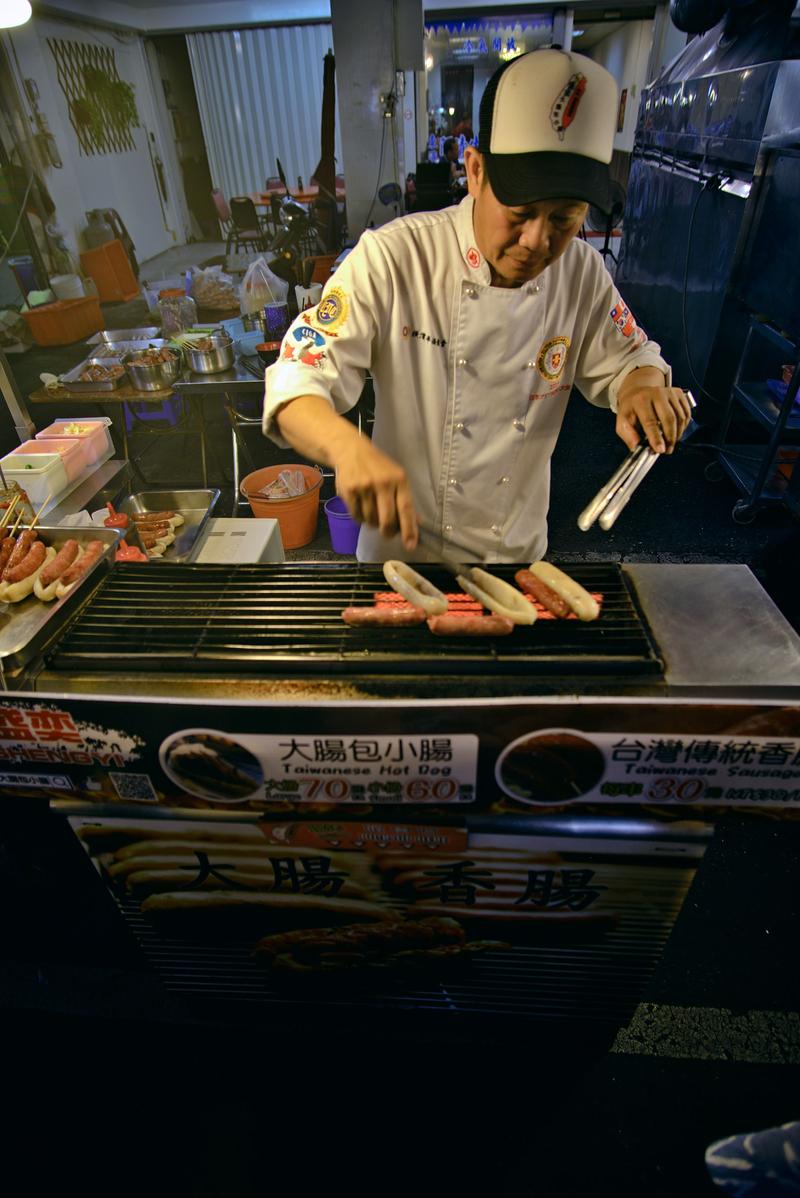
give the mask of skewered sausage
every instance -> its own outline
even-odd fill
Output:
[[[34,588],[37,579],[42,569],[48,561],[55,556],[55,550],[51,548],[46,548],[42,542],[36,541],[31,546],[29,553],[14,567],[15,581],[4,580],[0,586],[0,600],[7,602],[18,602],[30,595]]]
[[[374,626],[401,627],[422,624],[426,618],[426,613],[422,608],[413,606],[403,607],[386,606],[362,607],[351,606],[343,610],[341,614],[344,621],[351,626]]]
[[[427,622],[430,630],[434,635],[449,636],[501,636],[508,635],[514,630],[514,621],[509,617],[495,614],[489,615],[454,615],[444,614],[430,617]]]
[[[0,545],[0,578],[8,563],[10,557],[14,549],[16,542],[15,538],[9,535],[5,537]]]
[[[42,569],[34,585],[34,592],[40,600],[49,601],[56,598],[57,585],[61,577],[74,563],[80,551],[77,539],[69,538],[61,547],[54,556]]]
[[[14,568],[18,562],[24,558],[38,535],[35,529],[25,529],[18,537],[6,564],[2,577],[2,581],[7,581],[9,570]]]
[[[566,618],[570,615],[572,610],[566,601],[541,579],[527,569],[521,569],[515,573],[515,580],[522,591],[532,597],[554,615],[560,618]]]

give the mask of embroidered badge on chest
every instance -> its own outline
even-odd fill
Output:
[[[549,340],[543,344],[537,357],[537,368],[541,376],[551,382],[559,379],[563,371],[570,343],[570,339],[566,337],[557,337]]]
[[[469,266],[473,269],[477,269],[481,264],[481,256],[478,250],[474,247],[470,247],[467,251],[466,256],[466,260]]]

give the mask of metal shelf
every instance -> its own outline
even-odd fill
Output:
[[[782,404],[777,402],[767,386],[766,381],[740,383],[733,386],[734,394],[742,406],[766,428],[771,430],[780,417]],[[795,434],[800,442],[800,406],[793,405],[794,410],[789,413],[784,426],[784,435],[790,438]]]

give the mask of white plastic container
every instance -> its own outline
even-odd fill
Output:
[[[160,317],[160,312],[158,305],[159,293],[163,290],[181,289],[185,291],[185,276],[174,276],[174,277],[148,282],[143,282],[141,290],[151,316]]]
[[[65,466],[61,456],[57,453],[37,453],[33,454],[11,453],[0,460],[6,479],[16,481],[26,492],[33,508],[38,508],[50,495],[53,500],[68,486]]]
[[[31,440],[23,443],[9,455],[12,459],[17,456],[34,457],[38,455],[58,454],[62,461],[65,469],[67,483],[73,482],[87,472],[88,465],[85,447],[80,441],[73,439],[69,440],[52,438],[48,441]]]
[[[60,418],[36,435],[36,441],[65,440],[73,440],[84,445],[87,465],[94,465],[106,459],[112,454],[114,449],[110,431],[111,419],[107,417],[98,417],[89,419],[83,418],[74,419]]]
[[[65,300],[84,297],[85,293],[82,279],[78,275],[72,274],[67,274],[63,275],[57,275],[50,278],[50,286],[58,300]]]

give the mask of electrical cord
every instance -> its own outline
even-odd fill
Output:
[[[694,200],[690,216],[685,259],[682,294],[682,323],[684,351],[690,375],[697,389],[716,402],[719,402],[715,396],[704,387],[697,377],[692,362],[688,334],[687,308],[688,288],[688,280],[693,228],[700,199],[706,191],[718,189],[722,178],[718,175],[712,175],[705,179]]]
[[[365,227],[369,227],[370,220],[378,194],[383,166],[383,161],[385,149],[385,141],[388,118],[384,115],[383,122],[381,144],[379,158],[379,163],[375,188],[371,203],[365,221]]]

